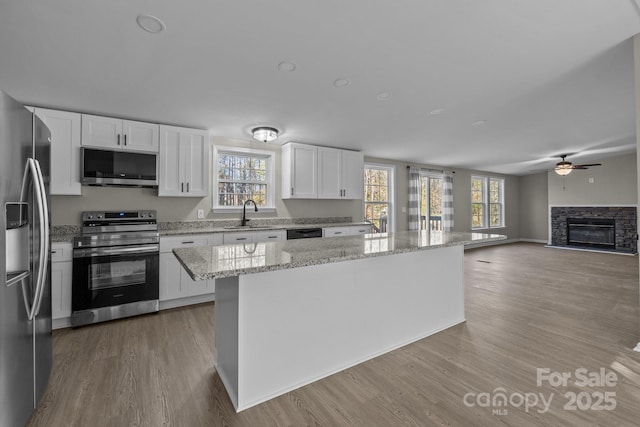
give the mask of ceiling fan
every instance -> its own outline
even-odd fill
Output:
[[[566,154],[560,156],[562,160],[556,164],[555,168],[555,172],[559,175],[564,176],[570,174],[572,170],[577,169],[587,169],[593,166],[600,166],[600,163],[590,164],[573,165],[573,164],[565,159],[567,156]]]

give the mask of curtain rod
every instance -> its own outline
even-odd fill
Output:
[[[447,173],[447,171],[443,170],[427,168],[415,168],[423,171],[432,172]],[[409,169],[413,166],[407,164],[406,168]],[[451,173],[455,173],[455,171],[451,171]]]

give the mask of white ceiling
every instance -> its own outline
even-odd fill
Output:
[[[0,0],[0,89],[29,104],[210,129],[213,135],[249,140],[248,130],[257,125],[271,125],[283,130],[278,142],[295,141],[362,150],[369,156],[522,175],[553,166],[561,153],[578,153],[567,160],[582,162],[635,151],[636,142],[632,36],[640,31],[640,6],[633,0],[189,0],[34,0],[24,1]],[[166,22],[166,32],[149,34],[135,24],[138,14],[152,14]],[[282,72],[277,65],[285,60],[296,64],[294,72]],[[333,87],[336,79],[351,80],[347,87]],[[392,95],[387,100],[377,100],[382,92]],[[483,120],[482,127],[471,124]]]

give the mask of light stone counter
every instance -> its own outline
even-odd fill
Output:
[[[215,278],[215,325],[216,369],[236,410],[240,411],[384,353],[433,334],[464,321],[464,245],[503,240],[505,236],[486,234],[401,232],[222,246],[174,249],[174,253],[193,279]]]
[[[196,234],[223,233],[229,233],[251,231],[286,230],[295,229],[351,226],[372,225],[365,222],[341,222],[319,223],[291,224],[277,224],[273,225],[267,224],[254,224],[244,227],[237,227],[237,221],[229,221],[230,225],[226,226],[214,225],[201,225],[196,222],[191,223],[185,222],[174,228],[159,228],[160,236],[172,236]]]
[[[454,246],[483,243],[507,239],[505,235],[476,233],[412,232],[387,233],[325,238],[292,240],[280,242],[250,243],[207,247],[198,247],[174,249],[173,252],[192,279],[199,280],[228,277],[344,261]]]

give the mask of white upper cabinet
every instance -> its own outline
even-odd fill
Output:
[[[340,150],[342,151],[341,177],[342,183],[342,198],[347,199],[363,199],[364,193],[364,156],[362,152],[344,150]]]
[[[192,197],[204,197],[208,195],[209,190],[210,145],[207,131],[197,130],[172,126],[160,125],[159,179],[158,196]]]
[[[325,199],[338,199],[342,197],[342,184],[341,180],[342,166],[342,150],[325,147],[318,147],[318,198]]]
[[[39,108],[35,108],[34,112],[45,124],[51,132],[51,171],[50,194],[55,195],[81,195],[80,172],[81,121],[81,114],[69,112]]]
[[[157,153],[159,149],[159,125],[150,123],[83,114],[82,117],[82,145],[89,147],[146,152],[153,152]]]
[[[299,198],[306,199],[313,198],[317,198],[318,194],[317,167],[317,159],[318,151],[317,147],[309,145],[296,143],[288,143],[282,146],[282,199]]]
[[[325,147],[318,147],[318,198],[329,199],[362,199],[363,195],[364,165],[364,153]]]
[[[282,198],[327,199],[362,199],[363,195],[364,155],[360,152],[295,143],[289,143],[282,146]]]

